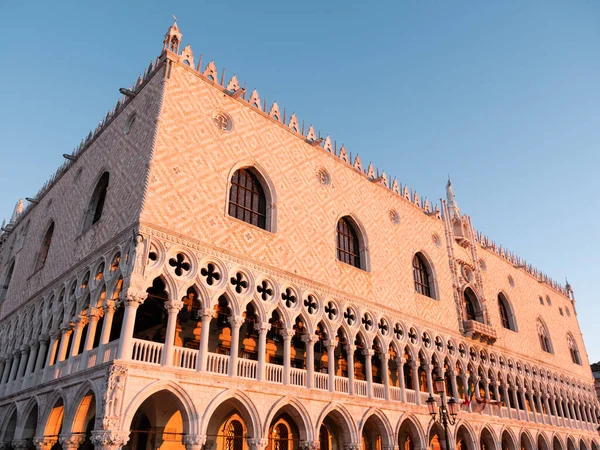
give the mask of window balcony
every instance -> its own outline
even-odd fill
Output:
[[[488,343],[489,344],[493,344],[497,340],[497,336],[496,332],[494,328],[490,326],[475,320],[464,320],[463,324],[465,336]]]

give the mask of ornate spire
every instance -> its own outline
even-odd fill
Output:
[[[168,30],[165,36],[163,43],[163,51],[168,50],[177,54],[178,54],[181,41],[182,35],[177,25],[177,18],[173,15],[174,21],[172,26]]]
[[[446,187],[446,193],[449,211],[456,217],[460,217],[460,211],[457,204],[455,200],[455,195],[454,195],[450,178],[449,176],[448,179]]]
[[[14,224],[22,212],[23,210],[24,202],[23,204],[23,199],[19,199],[14,208],[13,213],[10,220],[10,224]]]

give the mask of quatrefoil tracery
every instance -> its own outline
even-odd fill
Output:
[[[257,286],[257,291],[260,295],[261,299],[264,301],[266,301],[273,296],[273,290],[270,286],[269,282],[267,280],[263,280],[260,285]]]
[[[403,339],[404,335],[404,331],[400,325],[400,324],[397,323],[393,331],[396,338],[396,339],[400,340]]]
[[[185,256],[181,253],[177,253],[176,258],[169,258],[169,265],[174,268],[174,271],[177,276],[182,276],[185,272],[189,272],[191,266],[189,262],[187,261]]]
[[[296,303],[297,299],[293,292],[291,288],[286,288],[284,292],[281,295],[282,299],[284,302],[286,307],[289,308],[293,307]]]
[[[365,313],[362,318],[361,321],[365,329],[365,330],[370,331],[373,329],[373,322],[369,315],[366,313]]]
[[[235,287],[235,291],[239,294],[243,292],[248,286],[248,282],[246,281],[244,276],[242,272],[237,272],[235,276],[230,278],[230,283]]]
[[[334,320],[337,316],[337,309],[335,308],[335,304],[331,301],[330,300],[326,306],[325,306],[324,310],[329,320]]]
[[[318,304],[314,296],[310,295],[308,295],[306,299],[304,301],[304,305],[307,309],[308,313],[312,315],[316,313],[318,309]]]
[[[207,267],[202,269],[201,270],[201,275],[205,277],[208,285],[213,285],[215,281],[219,281],[221,279],[221,275],[218,271],[216,267],[213,263],[208,263]]]
[[[389,327],[385,320],[382,317],[379,322],[378,327],[382,335],[386,336],[388,333]]]
[[[356,320],[356,317],[353,310],[349,307],[348,307],[344,313],[344,318],[346,321],[350,326],[354,324]]]

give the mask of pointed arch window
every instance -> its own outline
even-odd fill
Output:
[[[552,348],[551,342],[548,331],[546,327],[539,318],[536,325],[539,339],[542,350],[548,353],[553,353]]]
[[[464,294],[465,312],[467,320],[471,320],[476,321],[483,323],[483,317],[480,310],[478,301],[476,296],[470,287],[464,290]]]
[[[580,354],[578,348],[578,347],[571,333],[567,333],[567,340],[570,353],[573,363],[580,365],[582,365],[581,360]]]
[[[8,268],[2,284],[0,287],[0,303],[1,303],[5,300],[9,287],[12,277],[14,271],[15,261],[12,261],[12,262]]]
[[[433,279],[430,268],[424,256],[420,253],[416,253],[413,258],[413,275],[415,287],[415,291],[422,295],[434,298]]]
[[[361,269],[360,244],[358,234],[355,229],[349,218],[343,217],[337,222],[337,259],[345,263]]]
[[[36,263],[35,270],[40,270],[44,266],[47,259],[52,240],[55,225],[53,221],[49,226],[44,236],[40,250],[38,256]]]
[[[105,203],[110,176],[108,172],[104,172],[95,187],[86,209],[84,220],[84,225],[83,230],[84,232],[90,228],[94,224],[99,221],[102,216]]]
[[[257,176],[248,168],[236,170],[232,178],[229,199],[229,215],[238,219],[263,229],[267,229],[267,199],[263,188]]]
[[[514,324],[514,319],[512,316],[511,310],[508,304],[508,301],[502,293],[498,293],[498,306],[501,322],[502,327],[516,332],[516,328]]]
[[[243,427],[240,421],[236,420],[232,420],[229,424],[226,431],[225,444],[224,450],[243,450]]]

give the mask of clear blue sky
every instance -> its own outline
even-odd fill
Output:
[[[0,217],[9,216],[18,197],[32,196],[62,161],[61,153],[70,152],[116,101],[119,87],[130,85],[160,51],[163,36],[176,13],[185,44],[190,43],[196,55],[203,53],[205,63],[214,58],[219,71],[224,67],[270,102],[277,100],[280,106],[346,145],[353,154],[359,152],[364,163],[372,162],[430,199],[442,197],[447,177],[450,173],[461,210],[471,216],[476,227],[558,280],[568,277],[575,290],[579,317],[591,362],[600,360],[600,340],[598,288],[600,265],[598,186],[600,163],[600,3],[555,1],[455,2],[299,2],[195,1],[157,2],[127,1],[79,2],[23,2],[0,2],[0,163]]]

